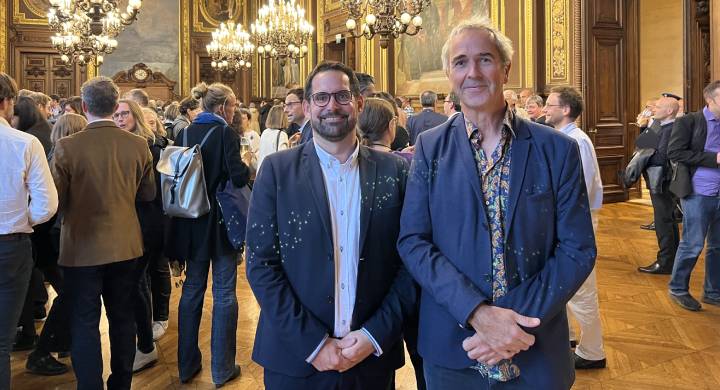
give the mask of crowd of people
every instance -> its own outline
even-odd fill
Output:
[[[0,310],[0,388],[10,388],[9,351],[31,350],[25,368],[35,375],[61,375],[70,369],[61,359],[70,356],[78,390],[104,388],[99,323],[103,304],[108,319],[111,361],[107,389],[130,389],[133,374],[158,362],[157,340],[165,335],[170,317],[171,269],[185,272],[177,315],[179,380],[189,384],[203,368],[199,334],[208,279],[212,276],[211,377],[218,388],[242,375],[236,357],[238,264],[246,258],[247,280],[261,308],[252,357],[263,369],[267,389],[392,389],[395,370],[404,365],[404,347],[408,350],[419,389],[545,388],[570,389],[576,370],[606,367],[595,273],[597,214],[602,205],[603,188],[593,142],[575,123],[583,110],[582,94],[572,87],[554,87],[545,99],[530,89],[505,90],[513,52],[512,42],[485,19],[471,19],[455,26],[442,49],[442,59],[450,90],[437,113],[438,94],[427,90],[419,96],[421,111],[414,111],[408,99],[377,90],[373,77],[336,62],[319,63],[301,86],[291,86],[283,102],[279,99],[243,104],[228,85],[199,83],[181,102],[155,102],[140,88],[122,95],[111,79],[96,76],[83,84],[80,96],[64,99],[19,89],[11,77],[0,72]],[[670,188],[676,175],[665,174],[652,197],[660,247],[657,262],[641,272],[672,273],[670,295],[683,307],[696,311],[700,306],[688,292],[690,273],[708,238],[704,303],[720,304],[714,236],[720,178],[720,81],[705,89],[706,109],[672,122],[678,111],[677,99],[665,97],[653,103],[651,129],[657,133],[650,165],[686,167],[680,193]],[[170,146],[201,149],[203,185],[209,208],[196,218],[168,217],[165,207],[169,192],[157,167]],[[231,242],[217,192],[227,184],[252,187],[244,252]],[[682,201],[685,227],[681,241],[672,214],[671,189]],[[46,315],[47,281],[58,294]],[[571,332],[573,316],[582,330],[578,338]],[[33,321],[45,320],[39,337]]]

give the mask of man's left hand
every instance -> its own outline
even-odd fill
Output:
[[[357,330],[351,332],[338,341],[338,346],[341,350],[342,355],[349,361],[353,364],[338,371],[343,372],[348,370],[361,362],[370,355],[375,352],[375,348],[366,334],[361,330]]]

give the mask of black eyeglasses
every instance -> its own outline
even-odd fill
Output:
[[[338,104],[343,105],[349,104],[352,100],[353,96],[351,90],[343,90],[332,93],[322,92],[315,93],[311,97],[316,106],[320,107],[324,107],[328,105],[332,96]]]

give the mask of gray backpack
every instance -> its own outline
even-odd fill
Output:
[[[156,169],[160,174],[163,207],[165,214],[172,217],[197,218],[210,211],[210,204],[207,192],[202,160],[201,149],[205,142],[218,126],[211,128],[198,146],[169,146],[162,150]],[[182,145],[187,145],[187,127],[183,133],[183,140]]]

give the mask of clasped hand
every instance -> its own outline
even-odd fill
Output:
[[[350,333],[341,339],[330,338],[326,339],[325,343],[311,364],[319,371],[328,371],[333,370],[343,372],[348,370],[358,364],[375,351],[374,347],[365,333],[359,330]]]
[[[537,318],[525,317],[511,310],[489,305],[481,304],[473,313],[469,321],[476,333],[463,341],[463,348],[468,354],[469,358],[491,366],[505,359],[509,359],[521,351],[525,351],[536,342],[534,336],[525,332],[520,326],[531,328],[539,326],[541,321]]]

